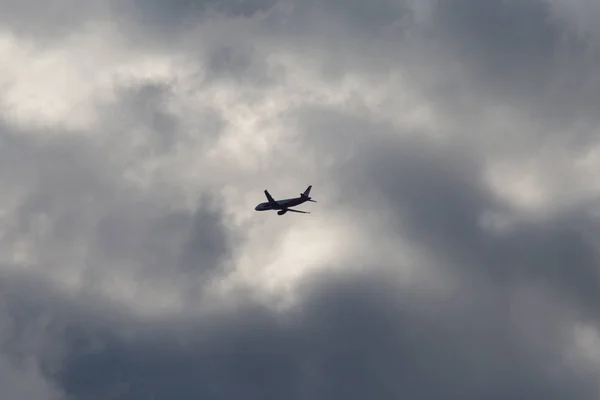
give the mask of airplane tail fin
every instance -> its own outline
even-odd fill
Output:
[[[309,185],[307,188],[302,194],[303,197],[309,197],[311,189],[312,189],[312,185]]]
[[[311,199],[310,197],[310,193],[312,188],[312,185],[309,185],[306,190],[302,193],[301,192],[301,197],[303,198],[307,198],[307,201],[313,202],[317,202],[316,201]]]

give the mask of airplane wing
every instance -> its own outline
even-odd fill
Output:
[[[267,198],[270,204],[271,203],[275,203],[274,199],[273,198],[269,193],[267,190],[264,190],[265,195]]]
[[[310,212],[302,211],[288,208],[287,211],[301,213],[310,214]]]

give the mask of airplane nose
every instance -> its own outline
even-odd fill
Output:
[[[260,204],[259,206],[258,204],[255,208],[256,211],[259,211]]]

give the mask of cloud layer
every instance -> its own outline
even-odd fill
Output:
[[[587,2],[559,0],[483,1],[326,1],[94,1],[84,6],[67,0],[49,6],[39,1],[0,1],[0,102],[1,257],[0,262],[0,378],[8,399],[139,399],[153,397],[229,399],[352,399],[405,397],[427,399],[596,399],[600,359],[597,185],[598,28],[590,22],[600,10]],[[318,203],[301,206],[313,214],[280,216],[253,211],[267,188],[278,199],[302,192],[311,183]]]

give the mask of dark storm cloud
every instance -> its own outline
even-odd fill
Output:
[[[97,319],[92,319],[93,311],[99,303],[86,301],[80,295],[76,302],[52,289],[47,279],[34,272],[3,264],[0,273],[0,324],[2,328],[0,338],[0,379],[3,389],[3,396],[8,399],[64,399],[64,393],[54,377],[59,370],[63,353],[62,343],[51,340],[55,337],[65,338],[65,326],[69,323],[79,322],[86,329],[94,331],[98,329]],[[76,343],[72,342],[68,345],[76,347]],[[114,315],[118,314],[112,309]]]
[[[105,398],[112,393],[116,399],[136,399],[172,396],[183,399],[203,397],[227,399],[243,396],[248,399],[305,398],[349,399],[409,397],[427,399],[457,398],[466,399],[495,398],[592,399],[592,384],[555,364],[547,363],[519,341],[522,333],[503,304],[508,298],[494,298],[495,293],[482,291],[476,306],[467,298],[430,304],[429,311],[419,309],[417,297],[397,291],[393,276],[377,268],[367,273],[333,277],[321,276],[306,283],[303,302],[292,312],[283,317],[246,301],[237,312],[168,332],[159,326],[147,331],[140,330],[129,340],[106,332],[97,335],[73,325],[71,331],[79,343],[96,343],[88,352],[71,346],[64,369],[57,375],[66,391],[75,398]],[[543,341],[552,343],[560,334],[549,331]],[[452,318],[440,318],[440,313],[452,313]]]

